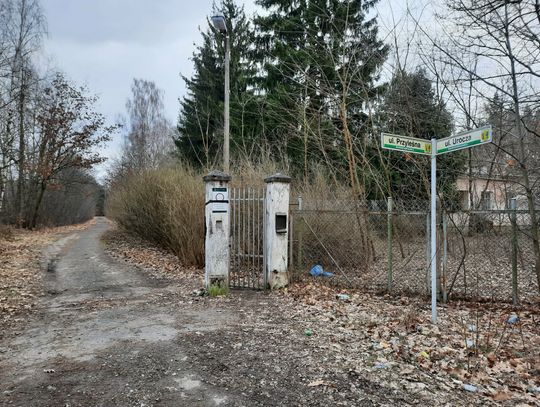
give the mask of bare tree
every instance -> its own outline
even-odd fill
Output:
[[[512,114],[506,115],[512,126],[497,129],[501,134],[497,146],[497,152],[503,160],[510,159],[515,161],[519,172],[519,178],[513,181],[521,187],[527,200],[531,223],[531,234],[536,262],[536,273],[540,287],[540,245],[539,222],[536,210],[537,183],[540,175],[537,171],[535,161],[535,140],[540,135],[538,123],[534,120],[530,120],[531,114],[526,115],[523,111],[536,112],[540,107],[540,9],[536,0],[511,1],[481,0],[448,0],[449,14],[438,20],[447,32],[443,42],[440,38],[433,38],[426,30],[424,33],[440,56],[438,63],[451,67],[450,70],[459,71],[458,77],[465,78],[470,87],[486,104],[496,95],[509,102],[504,109]],[[453,98],[456,103],[465,107],[463,98],[454,91]],[[440,80],[450,83],[449,76],[439,76]]]
[[[34,82],[37,78],[32,65],[32,57],[39,49],[41,45],[41,40],[45,32],[45,20],[38,0],[5,0],[0,5],[0,19],[2,23],[2,43],[0,47],[0,67],[1,71],[0,80],[2,82],[0,102],[0,116],[3,122],[1,138],[2,165],[0,169],[0,196],[3,196],[6,183],[6,170],[11,170],[12,165],[16,165],[16,189],[14,183],[10,184],[15,191],[14,208],[20,225],[23,219],[24,207],[24,192],[26,184],[27,132],[28,127],[27,112],[27,106],[33,96],[31,93],[34,87]]]
[[[35,161],[32,166],[31,173],[36,191],[33,207],[29,215],[29,227],[35,227],[41,204],[47,187],[61,175],[68,170],[77,169],[86,169],[105,160],[94,149],[110,139],[112,133],[116,130],[116,126],[105,126],[104,116],[94,110],[96,96],[90,96],[85,88],[77,87],[68,82],[62,74],[57,74],[49,86],[44,89],[43,96],[37,115],[37,130],[39,134]]]
[[[125,165],[135,171],[139,171],[157,167],[166,157],[172,148],[172,126],[164,116],[163,93],[153,82],[141,79],[134,79],[131,90],[132,95],[125,105],[128,112],[128,120],[126,140],[123,160]]]

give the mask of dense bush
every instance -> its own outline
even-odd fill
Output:
[[[171,251],[178,256],[181,262],[187,266],[195,266],[200,267],[204,265],[204,187],[202,176],[189,168],[179,166],[172,168],[163,168],[147,171],[111,185],[106,208],[106,215],[117,222],[121,227],[161,246]]]
[[[119,177],[110,185],[106,208],[106,215],[117,222],[123,228],[175,253],[184,265],[202,267],[204,264],[204,190],[203,173],[183,166],[150,170],[125,178]],[[316,261],[322,255],[319,239],[333,248],[334,254],[341,261],[347,260],[361,252],[363,264],[367,267],[373,255],[367,221],[362,215],[362,211],[351,210],[351,193],[349,188],[338,181],[320,167],[313,167],[308,181],[300,182],[293,179],[291,194],[291,202],[296,204],[298,196],[302,196],[305,211],[303,214],[316,236],[301,222],[296,222],[296,227],[304,228],[303,239],[303,256],[310,261]],[[246,162],[234,166],[231,187],[247,187],[264,188],[263,179],[267,176],[280,171],[287,173],[286,165],[264,161],[254,164]],[[320,212],[337,211],[322,217]]]

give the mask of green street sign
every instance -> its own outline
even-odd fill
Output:
[[[442,154],[475,146],[492,142],[492,126],[486,126],[480,128],[461,133],[454,136],[448,137],[443,139],[437,140],[437,154]]]
[[[414,153],[427,155],[431,155],[431,142],[428,140],[397,135],[385,133],[381,133],[381,146],[383,149],[387,149]]]
[[[383,133],[381,135],[381,144],[382,148],[387,149],[422,154],[431,156],[430,199],[431,203],[430,216],[430,225],[432,232],[437,230],[436,222],[437,214],[436,195],[437,197],[437,155],[467,148],[491,142],[492,140],[492,129],[490,125],[477,129],[461,133],[455,136],[449,137],[439,140],[433,138],[429,141],[421,139]],[[436,324],[437,318],[437,233],[431,233],[430,240],[431,257],[430,261],[431,267],[431,298],[432,322]]]

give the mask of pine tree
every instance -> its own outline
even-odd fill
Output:
[[[378,78],[378,72],[387,55],[388,49],[377,37],[378,31],[376,19],[367,16],[377,1],[325,0],[259,0],[259,4],[269,12],[255,20],[260,33],[258,40],[259,57],[263,62],[264,74],[259,83],[265,92],[268,106],[266,113],[267,128],[273,129],[275,133],[267,136],[273,143],[285,142],[287,151],[293,162],[301,162],[306,171],[309,161],[324,159],[327,164],[337,169],[344,168],[352,185],[357,184],[358,142],[367,134],[365,108],[379,90],[375,83]]]
[[[194,73],[191,78],[181,76],[186,83],[187,95],[180,102],[180,111],[178,123],[179,136],[175,142],[181,157],[198,166],[209,168],[221,161],[218,153],[222,147],[223,133],[224,71],[225,37],[208,22],[208,29],[202,33],[202,43],[193,54]],[[223,0],[219,8],[214,7],[214,14],[222,13],[226,20],[231,47],[230,74],[230,123],[231,153],[232,157],[253,154],[254,147],[259,144],[257,125],[258,121],[254,117],[257,111],[257,99],[249,83],[254,74],[254,68],[248,57],[253,45],[253,31],[242,7],[237,6],[233,0]]]

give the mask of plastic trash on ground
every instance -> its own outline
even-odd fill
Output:
[[[519,317],[518,316],[514,314],[515,315],[512,315],[508,318],[507,323],[512,325],[513,324],[517,323],[519,321]]]
[[[336,299],[340,300],[341,301],[348,301],[350,300],[350,296],[347,294],[340,293],[342,294],[336,294]]]
[[[464,390],[468,392],[472,392],[474,393],[478,391],[478,388],[476,386],[469,384],[464,384],[463,387]]]
[[[333,276],[333,273],[325,271],[324,271],[322,266],[317,264],[318,265],[313,266],[310,271],[309,274],[314,277],[329,277]]]

